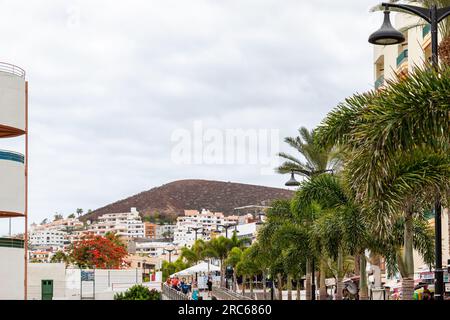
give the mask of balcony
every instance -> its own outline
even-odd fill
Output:
[[[377,90],[384,85],[385,82],[384,75],[381,75],[375,82],[375,89]]]
[[[424,26],[422,31],[422,35],[424,39],[430,32],[431,30],[431,25],[429,24],[428,24]]]
[[[1,237],[0,240],[0,247],[17,248],[24,248],[24,240],[15,238],[9,238]]]
[[[407,62],[408,56],[408,49],[405,49],[405,50],[401,52],[397,58],[397,67],[400,67],[406,60]]]
[[[25,71],[21,68],[12,64],[3,62],[0,62],[0,72],[3,72],[8,74],[17,76],[21,78],[25,78]]]

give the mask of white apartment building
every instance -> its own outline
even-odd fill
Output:
[[[223,225],[235,224],[239,221],[237,216],[226,217],[220,212],[216,212],[214,213],[208,210],[202,209],[202,211],[194,210],[184,210],[185,215],[177,218],[176,228],[174,234],[174,243],[181,246],[187,245],[188,246],[192,245],[195,241],[196,235],[194,228],[200,228],[197,232],[197,239],[202,239],[206,241],[210,240],[212,235],[219,227]]]
[[[144,224],[142,221],[136,208],[132,207],[130,212],[122,213],[113,213],[105,214],[99,217],[97,222],[92,224],[87,231],[93,234],[98,235],[104,236],[108,232],[114,233],[119,236],[125,237],[130,239],[133,238],[143,238],[145,234]]]
[[[40,225],[34,224],[31,225],[31,229],[35,231],[42,230],[58,230],[65,231],[82,228],[83,227],[83,223],[76,218],[66,218],[64,219],[57,220],[49,223]]]
[[[174,248],[173,243],[169,242],[153,240],[151,241],[144,241],[132,241],[128,243],[128,252],[132,254],[141,254],[146,255],[152,257],[159,257],[165,254],[164,249],[170,249]]]
[[[63,247],[65,243],[66,236],[66,232],[58,230],[52,229],[45,229],[43,230],[34,230],[30,232],[29,239],[31,246],[36,247],[50,247],[54,246],[57,247]]]
[[[175,230],[176,230],[176,224],[162,224],[160,225],[156,225],[156,239],[173,238]]]

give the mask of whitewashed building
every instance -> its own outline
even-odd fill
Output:
[[[197,237],[197,239],[202,239],[206,241],[211,240],[214,233],[224,225],[236,224],[238,221],[238,216],[225,217],[223,213],[219,212],[212,212],[208,210],[202,209],[202,211],[194,210],[184,210],[185,215],[177,218],[176,228],[174,234],[174,244],[182,246],[186,245],[188,246],[192,245]],[[197,230],[197,235],[195,229],[201,228]]]
[[[114,233],[119,236],[131,239],[134,238],[143,238],[145,235],[145,230],[144,225],[138,211],[133,207],[130,212],[122,213],[113,213],[105,214],[99,217],[97,222],[91,225],[87,231],[93,234],[98,235],[104,236],[108,232]]]
[[[173,242],[169,242],[153,240],[147,241],[138,240],[136,241],[132,241],[128,243],[128,252],[132,254],[140,254],[152,257],[159,257],[165,254],[165,249],[170,249],[174,248]]]
[[[172,238],[174,237],[174,233],[176,229],[176,224],[157,224],[155,230],[156,228],[156,239],[163,239]]]
[[[58,230],[50,229],[45,229],[43,230],[39,230],[30,232],[29,237],[29,241],[31,246],[38,247],[49,247],[53,246],[60,247],[64,246],[66,237],[66,232]]]

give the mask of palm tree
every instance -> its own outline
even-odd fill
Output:
[[[337,286],[337,294],[336,298],[340,300],[343,286],[344,266],[343,262],[347,254],[360,254],[361,259],[365,259],[364,252],[368,246],[368,231],[369,227],[363,218],[360,207],[356,202],[351,192],[345,185],[343,179],[336,175],[323,174],[312,180],[303,182],[300,189],[293,200],[293,208],[298,212],[307,212],[309,207],[315,204],[319,208],[315,209],[322,213],[316,216],[311,227],[312,244],[316,247],[315,251],[321,253],[320,261],[321,271],[321,276],[326,273],[328,257],[337,262],[337,269],[335,274]],[[362,286],[363,298],[366,297],[366,287],[364,287],[364,282],[359,282]],[[322,281],[322,296],[325,296],[324,287],[324,281]],[[360,271],[365,273],[365,268],[361,268]]]
[[[220,237],[214,238],[208,242],[206,244],[204,251],[204,255],[208,257],[212,257],[217,259],[220,261],[221,277],[221,281],[220,281],[222,288],[224,285],[225,264],[225,260],[227,257],[228,253],[230,250],[230,239],[225,237],[221,236]]]
[[[257,239],[258,243],[265,251],[266,258],[269,262],[269,271],[272,277],[278,277],[278,283],[279,299],[281,299],[281,289],[284,275],[295,276],[299,276],[293,269],[302,270],[302,263],[308,267],[307,260],[311,261],[313,254],[310,248],[310,241],[307,229],[303,220],[296,215],[291,210],[291,202],[288,200],[277,200],[272,203],[270,208],[267,213],[267,219],[263,227],[259,230]],[[310,277],[306,277],[306,282],[310,281]],[[305,286],[310,288],[311,282]],[[293,263],[287,262],[288,258]]]
[[[206,243],[201,239],[197,239],[194,243],[191,248],[186,247],[182,247],[180,256],[185,260],[189,266],[191,266],[199,261],[203,260],[206,256],[205,255],[206,251],[205,253]]]
[[[261,246],[259,242],[255,242],[248,248],[248,258],[253,260],[256,266],[258,273],[262,275],[263,299],[267,301],[267,288],[266,286],[267,272],[270,266],[271,261],[270,259],[270,255],[265,248]]]
[[[304,127],[299,128],[299,136],[295,137],[287,137],[283,140],[298,152],[306,161],[304,161],[294,156],[283,152],[278,154],[282,158],[286,160],[283,164],[276,169],[277,172],[283,174],[290,173],[293,171],[307,178],[310,178],[316,175],[324,172],[335,165],[335,158],[336,154],[332,152],[332,148],[322,148],[315,140],[315,131],[310,131]]]
[[[251,252],[252,248],[246,248],[245,250],[240,252],[240,257],[239,261],[236,265],[236,272],[242,276],[242,294],[245,295],[245,291],[246,277],[250,278],[249,279],[250,292],[250,296],[253,297],[253,277],[257,274],[259,270],[258,266],[253,259]],[[234,250],[238,248],[234,248]]]
[[[231,250],[228,254],[228,256],[225,263],[233,268],[233,290],[236,291],[237,289],[237,276],[236,278],[237,272],[236,267],[241,260],[242,258],[242,251],[239,247],[235,247],[231,249]]]
[[[266,256],[269,262],[268,269],[273,282],[275,275],[278,279],[279,293],[280,294],[279,299],[281,299],[281,293],[280,289],[281,285],[281,272],[283,272],[281,257],[281,252],[282,248],[281,243],[281,238],[276,236],[277,233],[280,228],[289,221],[292,221],[292,216],[290,212],[290,200],[276,200],[271,204],[271,208],[267,212],[267,219],[265,223],[258,232],[257,241],[261,248],[264,248]]]
[[[285,153],[279,153],[279,156],[286,160],[283,164],[276,169],[278,173],[283,174],[293,172],[297,173],[309,179],[328,171],[337,168],[339,163],[339,154],[333,146],[325,147],[317,142],[315,130],[310,131],[304,127],[299,128],[299,136],[295,137],[286,137],[285,142],[298,151],[302,157],[306,160],[306,162],[292,155]],[[308,261],[306,269],[306,296],[308,300],[311,299],[310,293],[311,291],[311,275],[312,261]]]
[[[229,248],[230,250],[235,247],[241,249],[242,249],[248,245],[252,244],[251,243],[251,239],[249,238],[243,238],[239,239],[236,231],[233,231],[232,237],[229,240]]]
[[[363,211],[376,222],[376,228],[380,236],[388,238],[393,227],[399,219],[404,219],[404,237],[403,241],[404,253],[403,262],[407,265],[404,279],[405,293],[410,291],[413,266],[413,222],[415,217],[423,212],[437,198],[447,197],[450,184],[450,157],[449,146],[450,114],[448,100],[450,93],[450,67],[430,70],[417,68],[406,78],[400,81],[389,81],[386,90],[357,95],[347,99],[329,114],[318,129],[318,140],[325,145],[337,145],[346,152],[345,169],[350,187],[356,195],[356,199],[364,204]],[[412,299],[408,294],[404,294],[404,299]]]

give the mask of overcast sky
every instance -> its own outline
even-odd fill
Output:
[[[315,127],[330,109],[349,95],[373,88],[372,69],[372,49],[367,40],[369,34],[381,24],[381,13],[368,13],[375,0],[304,0],[186,0],[104,1],[11,0],[0,2],[1,61],[13,63],[25,69],[29,83],[29,125],[30,161],[29,212],[30,222],[38,222],[59,212],[65,216],[79,208],[94,209],[144,190],[176,180],[189,178],[219,180],[282,187],[287,177],[263,172],[261,163],[211,165],[207,164],[180,164],[173,160],[174,132],[193,132],[196,120],[205,128],[223,132],[228,129],[278,130],[281,151],[290,151],[282,143],[283,136],[293,136],[300,126]],[[23,151],[23,139],[2,139],[0,148]],[[0,234],[7,232],[8,220],[3,218],[0,222]],[[20,232],[19,219],[14,219],[13,232]],[[274,161],[278,150],[271,150]]]

